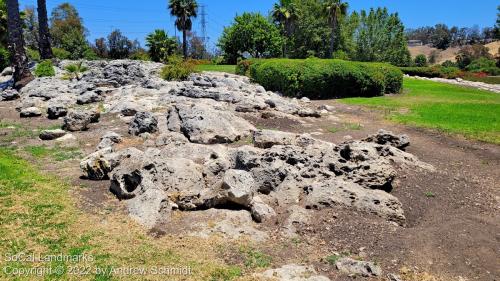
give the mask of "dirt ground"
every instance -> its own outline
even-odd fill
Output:
[[[361,138],[382,129],[409,135],[412,145],[406,150],[436,167],[436,173],[400,169],[393,193],[402,202],[407,220],[407,226],[401,227],[374,216],[339,208],[319,211],[315,215],[311,224],[300,226],[298,239],[288,239],[277,234],[281,226],[279,219],[273,224],[261,225],[262,229],[268,230],[274,239],[256,246],[273,258],[272,267],[293,263],[307,263],[315,265],[318,271],[334,280],[351,280],[351,277],[342,276],[324,260],[329,255],[347,253],[366,260],[374,261],[382,266],[384,273],[397,273],[403,271],[427,272],[444,280],[500,280],[500,152],[499,146],[467,140],[460,137],[446,135],[435,131],[398,125],[384,120],[382,113],[368,109],[345,105],[335,101],[321,101],[314,104],[326,103],[335,107],[334,114],[319,119],[309,118],[303,123],[285,119],[265,119],[246,116],[256,127],[312,134],[317,138],[337,143],[349,138]],[[107,181],[95,182],[79,179],[79,160],[75,159],[62,162],[45,162],[41,168],[69,179],[75,186],[75,195],[81,198],[81,209],[87,212],[105,212],[110,208],[118,210],[124,206],[108,192],[109,185]],[[117,116],[104,115],[100,123],[93,125],[89,131],[75,134],[82,151],[82,156],[92,152],[101,135],[110,130],[126,135],[126,127],[118,125],[122,123]],[[0,103],[0,121],[5,124],[17,123],[32,129],[60,124],[62,121],[50,121],[45,118],[21,119],[14,109],[15,102]],[[220,250],[219,255],[231,264],[240,262],[242,258],[232,245]],[[18,146],[41,145],[41,141],[36,139],[16,140]],[[11,135],[11,129],[2,128],[0,135]],[[138,139],[127,139],[126,144],[135,144]]]

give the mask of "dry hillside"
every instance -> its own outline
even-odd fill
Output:
[[[418,55],[423,54],[428,58],[432,51],[435,51],[439,52],[437,63],[442,63],[447,60],[455,61],[456,55],[460,47],[453,47],[446,50],[440,50],[427,45],[424,46],[419,46],[409,47],[410,52],[413,58]],[[497,41],[484,45],[489,48],[490,53],[494,56],[496,56],[500,47],[500,41]]]

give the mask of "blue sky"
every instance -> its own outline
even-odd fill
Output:
[[[133,0],[47,0],[49,14],[54,7],[63,2],[69,2],[77,7],[89,32],[89,40],[93,41],[95,38],[106,37],[112,29],[119,28],[129,39],[137,39],[143,44],[145,35],[158,27],[167,30],[170,35],[176,34],[173,25],[174,19],[170,17],[167,7],[167,0],[145,0],[141,1]],[[467,26],[479,25],[481,27],[492,26],[496,18],[496,7],[500,4],[499,0],[477,0],[472,2],[464,0],[349,0],[351,11],[365,9],[372,7],[385,6],[392,12],[398,12],[407,27],[414,27],[444,23],[448,25]],[[229,25],[236,14],[246,11],[260,12],[266,15],[276,1],[272,0],[198,0],[200,4],[204,4],[206,8],[208,25],[207,30],[210,41],[211,48],[213,48],[222,31],[223,27]],[[21,9],[27,5],[35,5],[37,0],[20,0]],[[200,32],[199,18],[194,25],[195,31]]]

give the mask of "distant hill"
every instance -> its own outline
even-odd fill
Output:
[[[458,50],[459,52],[459,47],[452,47],[445,50],[440,50],[432,47],[428,45],[418,46],[409,47],[410,52],[413,58],[418,55],[423,54],[428,58],[432,51],[436,51],[439,53],[437,63],[442,63],[447,60],[456,61],[456,57]],[[484,45],[489,48],[490,53],[494,56],[498,55],[498,50],[500,46],[500,41],[497,41]]]

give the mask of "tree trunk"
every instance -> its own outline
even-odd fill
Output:
[[[18,0],[7,0],[8,29],[9,47],[11,54],[11,61],[14,68],[14,78],[15,88],[18,89],[22,88],[34,79],[28,67],[28,59],[24,47],[24,41],[21,21],[20,17]]]
[[[332,31],[330,40],[330,44],[329,57],[332,58],[333,58],[334,49],[335,39],[336,25],[336,21],[334,18],[332,25]]]
[[[184,59],[187,59],[187,32],[185,28],[183,30],[183,51]]]
[[[46,0],[37,0],[37,5],[39,24],[39,50],[41,59],[52,59],[53,57],[50,40],[50,35],[49,31],[47,13],[46,4]]]

